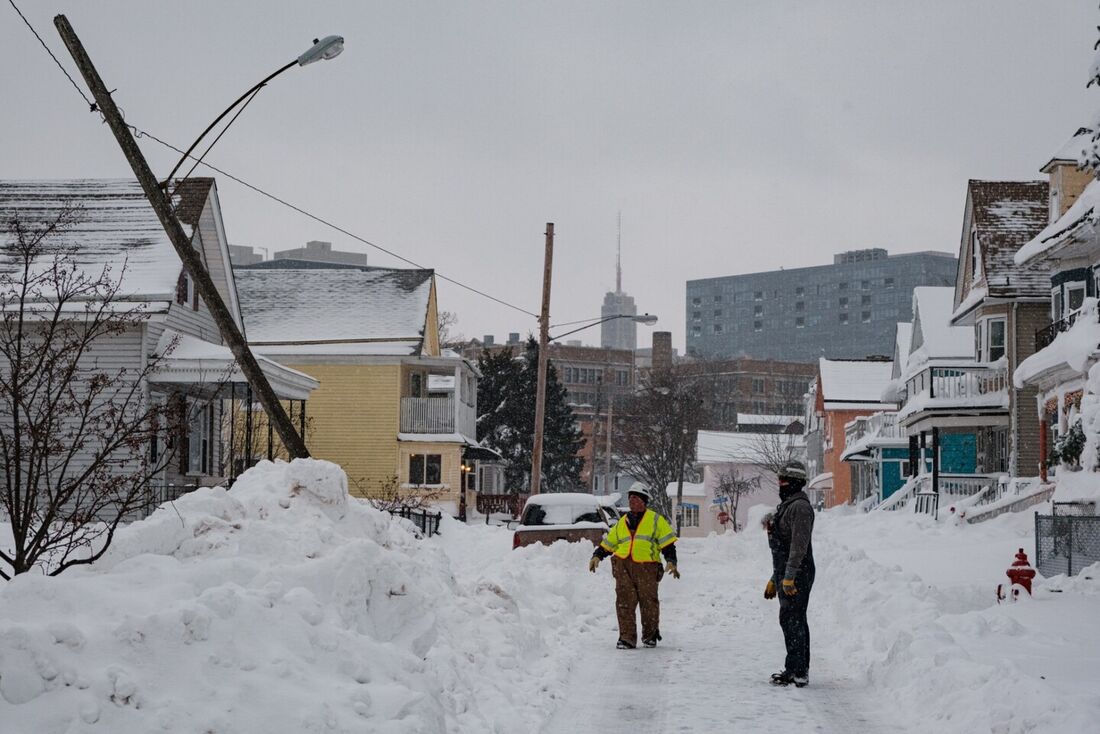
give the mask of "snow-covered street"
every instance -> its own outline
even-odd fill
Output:
[[[776,689],[767,682],[784,657],[775,603],[761,598],[769,567],[765,540],[760,530],[679,542],[682,579],[662,581],[662,643],[654,650],[617,651],[612,580],[607,564],[588,574],[586,542],[513,549],[507,528],[445,520],[441,536],[416,540],[408,525],[345,495],[342,472],[331,463],[261,464],[242,477],[233,491],[199,490],[124,530],[102,562],[51,578],[26,574],[0,588],[0,716],[5,734],[80,732],[393,732],[429,734],[499,732],[675,732],[1089,732],[1100,713],[1094,673],[1100,648],[1100,573],[1037,581],[1035,598],[997,605],[993,591],[1018,545],[1028,549],[1030,514],[1010,515],[978,526],[957,526],[906,513],[820,513],[814,541],[819,573],[809,608],[814,650],[809,688]]]

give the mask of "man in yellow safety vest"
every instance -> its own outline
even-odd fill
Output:
[[[655,647],[660,638],[658,585],[666,569],[662,568],[660,558],[662,554],[667,562],[667,570],[675,579],[680,577],[676,564],[675,534],[668,520],[648,507],[650,493],[641,483],[634,483],[628,492],[629,511],[610,529],[594,552],[588,568],[594,573],[602,559],[613,556],[612,568],[616,586],[616,607],[619,629],[618,649],[635,649],[637,640],[636,608],[641,606],[642,642],[646,648]]]

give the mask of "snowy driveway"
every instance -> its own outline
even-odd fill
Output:
[[[596,629],[587,632],[586,651],[575,662],[570,690],[564,696],[565,702],[543,728],[543,734],[569,734],[593,731],[609,734],[643,731],[680,732],[850,732],[907,731],[867,710],[869,694],[844,676],[844,666],[831,658],[828,637],[815,622],[814,600],[809,607],[814,649],[809,688],[776,688],[767,683],[770,674],[782,668],[783,646],[777,619],[778,603],[761,598],[769,563],[762,536],[760,549],[743,542],[719,543],[688,540],[679,542],[681,580],[666,578],[661,585],[663,642],[654,650],[615,650],[616,629],[613,609]],[[610,585],[610,569],[601,564],[598,574]]]

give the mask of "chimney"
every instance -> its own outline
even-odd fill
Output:
[[[483,336],[483,346],[490,347],[495,344],[495,339],[494,335],[488,334]]]
[[[672,336],[670,331],[654,331],[652,334],[652,372],[667,372],[671,370],[672,366]]]

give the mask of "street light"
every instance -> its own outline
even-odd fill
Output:
[[[538,494],[541,488],[533,477],[541,477],[542,448],[544,427],[544,406],[545,396],[544,391],[540,388],[536,396],[536,413],[535,430],[532,455],[532,484],[530,490],[530,494]],[[548,337],[544,326],[543,334],[546,341],[555,340],[615,319],[628,318],[635,322],[650,326],[656,323],[658,319],[656,315],[646,313],[641,315],[620,314],[609,316],[556,336]],[[544,351],[540,351],[538,380],[540,385],[544,384],[547,355]],[[548,350],[548,345],[540,341],[540,350]]]
[[[243,94],[219,115],[190,146],[162,183],[162,187],[167,188],[168,183],[183,163],[206,135],[230,112],[246,99],[255,94],[270,81],[277,76],[296,65],[303,66],[319,61],[333,59],[343,51],[344,40],[342,36],[329,35],[322,39],[315,39],[311,47],[295,59],[277,70],[252,87]],[[217,138],[203,156],[216,144]]]

